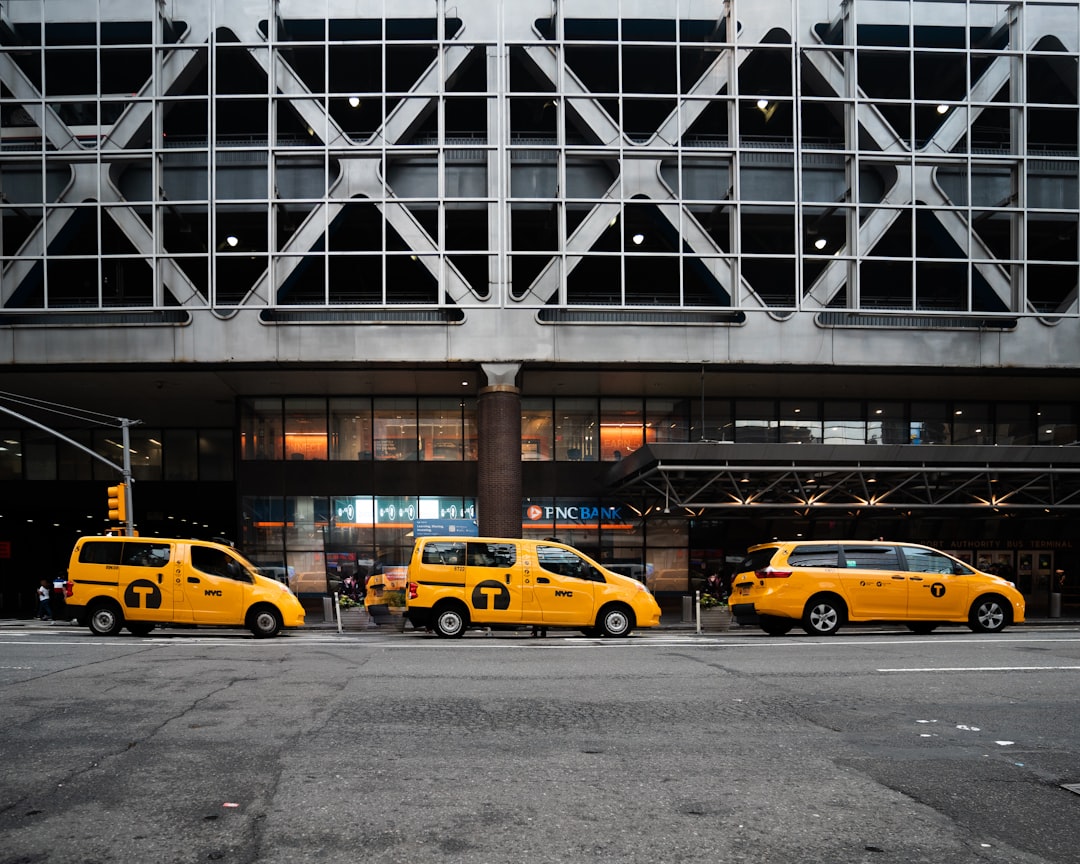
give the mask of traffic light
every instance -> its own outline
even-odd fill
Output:
[[[108,518],[114,521],[123,522],[127,522],[127,488],[126,484],[120,484],[108,487]]]

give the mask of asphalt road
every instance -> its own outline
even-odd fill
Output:
[[[924,638],[896,630],[847,630],[835,637],[648,633],[620,641],[510,633],[445,641],[421,634],[296,633],[264,642],[239,631],[164,630],[147,637],[96,638],[81,627],[0,629],[0,864],[131,862],[610,862],[898,862],[1076,862],[1080,856],[1080,796],[1062,786],[1080,783],[1080,632],[1076,627],[1012,629],[992,637],[952,628]]]

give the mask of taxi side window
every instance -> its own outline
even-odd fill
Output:
[[[493,567],[501,568],[513,566],[516,561],[516,544],[467,542],[467,562],[468,566]]]
[[[424,545],[421,559],[423,564],[430,564],[454,566],[465,564],[465,544],[458,542],[434,542]]]
[[[164,544],[133,542],[124,542],[123,547],[123,553],[121,563],[126,566],[161,567],[168,564],[170,560],[170,545]]]
[[[541,568],[549,572],[564,576],[597,582],[606,582],[601,572],[586,561],[569,550],[553,547],[537,545],[537,558]]]
[[[839,546],[812,546],[810,547],[796,547],[788,557],[788,565],[794,567],[820,567],[835,568],[839,566]]]
[[[873,570],[902,570],[896,548],[891,546],[875,546],[867,547],[845,546],[843,550],[844,561],[842,567]]]
[[[252,582],[251,577],[238,562],[222,550],[199,546],[191,546],[191,560],[194,567],[204,573],[241,582]]]
[[[114,542],[99,542],[89,541],[84,543],[80,550],[78,559],[80,563],[119,566],[121,559],[122,543]]]
[[[939,553],[930,550],[907,547],[902,547],[908,571],[915,572],[951,575],[958,575],[964,571],[958,568],[953,560]]]

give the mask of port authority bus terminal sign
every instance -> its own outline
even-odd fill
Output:
[[[635,512],[621,503],[598,501],[591,499],[538,499],[527,499],[523,504],[522,527],[529,530],[549,530],[553,532],[560,528],[576,527],[611,530],[633,530],[641,520]]]

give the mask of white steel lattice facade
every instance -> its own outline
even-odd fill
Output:
[[[1079,10],[1076,3],[627,0],[454,0],[6,0],[0,4],[0,221],[3,254],[0,344],[17,363],[101,360],[101,340],[78,334],[84,324],[114,331],[111,360],[346,360],[761,363],[1060,368],[1077,363]],[[69,335],[48,345],[27,334],[54,327]]]

